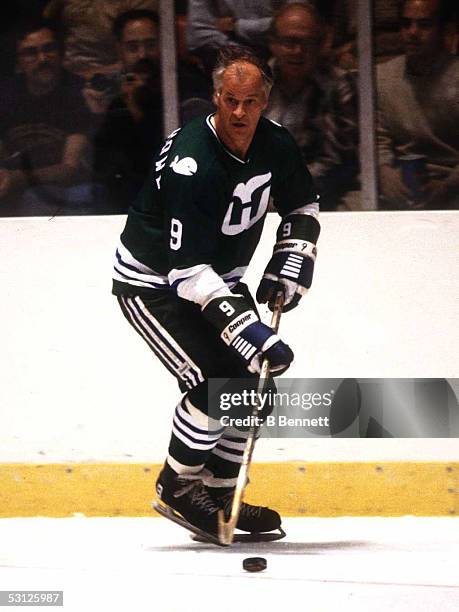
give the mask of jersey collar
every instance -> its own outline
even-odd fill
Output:
[[[246,165],[250,160],[250,156],[245,160],[241,159],[235,155],[227,148],[219,137],[216,131],[213,120],[215,113],[207,115],[206,122],[208,126],[214,135],[220,145],[227,154],[234,159],[240,163]]]

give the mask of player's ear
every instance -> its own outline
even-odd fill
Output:
[[[215,106],[218,107],[219,107],[220,92],[214,92],[212,100]]]
[[[267,93],[265,93],[264,96],[261,106],[263,112],[267,107],[268,105],[268,100],[269,98]]]

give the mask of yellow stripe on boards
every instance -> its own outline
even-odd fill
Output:
[[[254,463],[250,470],[250,482],[246,496],[247,501],[272,507],[285,516],[398,516],[402,515],[435,516],[459,515],[459,462],[389,462],[373,463],[319,462],[313,463],[285,462],[281,463]],[[80,513],[89,516],[157,516],[150,506],[155,496],[154,485],[161,466],[146,464],[89,463],[85,464],[0,464],[0,517],[27,517],[34,516],[65,517]]]

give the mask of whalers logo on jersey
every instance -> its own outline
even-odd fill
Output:
[[[232,236],[240,233],[254,225],[258,220],[262,218],[267,209],[269,201],[271,173],[254,176],[245,183],[239,183],[234,190],[233,195],[233,199],[230,204],[223,221],[222,228],[223,234]]]
[[[197,163],[192,157],[187,157],[180,159],[177,154],[174,159],[170,164],[170,168],[171,167],[175,173],[180,174],[186,176],[190,176],[194,175],[197,171]]]

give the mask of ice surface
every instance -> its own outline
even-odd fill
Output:
[[[93,518],[77,517],[69,519],[0,519],[0,590],[64,590],[64,610],[74,612],[110,611],[141,612],[160,608],[164,612],[272,612],[308,611],[317,612],[346,611],[367,612],[457,612],[459,608],[459,518],[297,518],[283,520],[288,538],[272,543],[235,545],[226,549],[191,541],[187,532],[163,518]],[[251,574],[242,570],[242,559],[248,556],[265,556],[268,562],[267,571]]]

